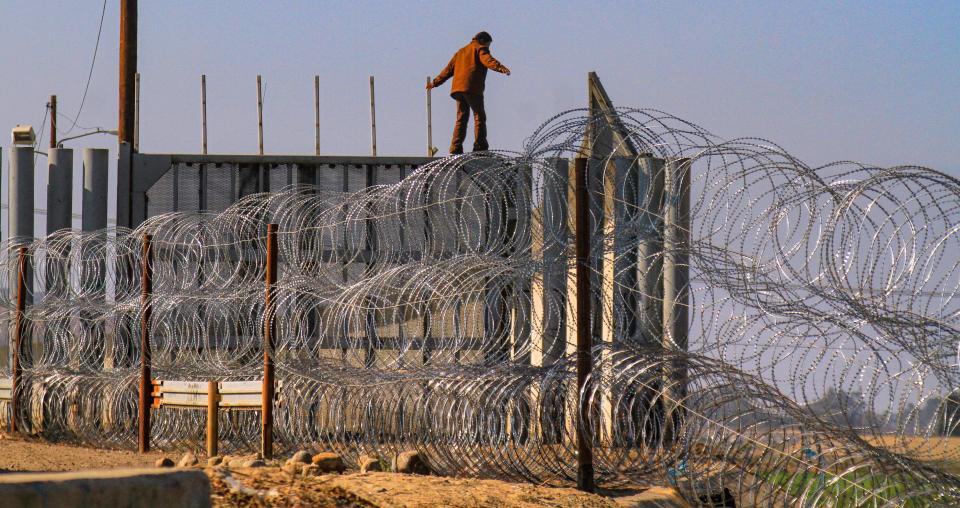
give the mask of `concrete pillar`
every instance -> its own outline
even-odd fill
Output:
[[[34,235],[34,152],[32,147],[12,147],[9,171],[9,194],[8,198],[9,208],[9,237],[19,244],[32,242]]]
[[[47,206],[46,235],[64,229],[72,229],[73,150],[68,148],[51,148],[48,153]],[[47,245],[47,263],[45,272],[44,295],[65,298],[69,292],[70,271],[65,262],[69,257],[70,245],[63,243],[56,243]]]
[[[83,149],[82,232],[100,231],[107,227],[108,171],[108,149]],[[103,365],[108,368],[114,366],[113,355],[104,352],[115,350],[114,341],[105,336],[105,329],[102,323],[90,325],[86,333],[97,338],[93,343],[91,348],[83,353],[87,358],[87,364],[102,364],[105,359],[111,359]],[[97,293],[106,299],[105,262],[104,258],[100,263],[99,269],[93,270],[89,267],[81,273],[81,279],[88,277],[97,277],[92,281],[81,280],[81,284],[89,288],[96,288]],[[96,239],[85,245],[95,257],[100,255],[100,242],[106,241],[106,235],[97,235]],[[102,341],[102,348],[96,343]]]
[[[108,171],[108,149],[92,149],[88,148],[83,150],[83,181],[82,218],[82,231],[87,232],[103,229],[107,227]]]
[[[16,245],[28,245],[34,240],[34,152],[33,147],[11,147],[11,153],[9,171],[8,203],[9,237]],[[32,300],[33,277],[31,267],[28,262],[24,272],[24,279],[27,290],[26,303],[30,304]],[[14,269],[10,271],[9,291],[11,299],[16,298],[18,272]],[[16,259],[11,259],[12,267],[16,267]],[[29,344],[29,338],[23,338],[23,344]],[[16,257],[16,249],[11,249],[11,255]]]
[[[47,224],[46,231],[48,235],[61,229],[72,229],[72,214],[73,150],[68,148],[55,148],[49,150],[48,161],[47,206]]]

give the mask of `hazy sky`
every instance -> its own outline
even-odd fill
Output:
[[[959,175],[960,151],[960,2],[715,2],[343,2],[140,1],[139,28],[139,67],[142,77],[141,151],[148,152],[199,152],[199,75],[208,75],[209,151],[216,153],[256,152],[255,76],[262,73],[265,85],[265,144],[268,153],[311,153],[313,149],[312,81],[315,74],[321,75],[321,150],[333,154],[366,154],[369,150],[368,75],[376,75],[379,154],[420,155],[425,151],[424,79],[439,72],[454,51],[481,29],[494,35],[492,53],[514,71],[512,76],[488,75],[487,98],[491,147],[514,149],[543,121],[559,111],[585,105],[585,73],[596,70],[617,105],[663,109],[705,127],[721,137],[757,136],[772,139],[811,164],[850,159],[885,165],[915,162]],[[72,116],[78,107],[94,47],[102,4],[100,0],[0,1],[3,77],[0,81],[0,126],[4,131],[19,123],[40,124],[49,94],[58,94],[61,112]],[[119,2],[108,0],[99,54],[80,125],[116,128]],[[447,146],[454,113],[448,85],[434,93],[434,140],[443,151]],[[116,139],[100,136],[70,144],[114,148]],[[8,133],[0,141],[9,146]]]

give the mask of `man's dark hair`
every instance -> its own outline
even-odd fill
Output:
[[[474,36],[474,40],[475,40],[483,44],[491,43],[493,39],[489,33],[485,31],[481,31]]]

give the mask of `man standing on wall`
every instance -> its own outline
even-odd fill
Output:
[[[483,93],[488,68],[509,76],[511,71],[490,55],[489,48],[493,38],[486,31],[480,31],[470,43],[457,51],[448,64],[432,82],[427,84],[427,89],[438,87],[452,77],[451,97],[457,101],[457,116],[450,148],[450,154],[462,154],[469,112],[473,110],[475,137],[473,151],[483,151],[488,149]]]

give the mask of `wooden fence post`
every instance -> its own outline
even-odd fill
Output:
[[[152,402],[151,360],[150,337],[150,332],[152,309],[151,295],[152,291],[152,235],[145,234],[143,238],[142,251],[141,296],[141,352],[138,414],[139,418],[138,439],[138,446],[140,453],[146,453],[150,451],[150,413]]]
[[[218,381],[209,381],[208,387],[207,424],[206,444],[207,456],[212,457],[218,455],[218,416],[219,404]]]
[[[594,491],[594,477],[592,432],[588,428],[589,414],[588,399],[584,392],[586,383],[592,372],[592,350],[590,266],[590,244],[587,163],[587,158],[576,158],[574,190],[575,200],[576,303],[576,343],[577,413],[576,424],[577,448],[577,489],[589,492]]]
[[[25,276],[27,248],[21,246],[18,251],[15,324],[12,345],[12,372],[10,404],[11,410],[11,416],[9,427],[11,433],[17,432],[17,419],[19,411],[19,406],[17,399],[22,377],[22,366],[20,361],[25,323],[24,318],[26,307],[26,285]]]
[[[277,240],[276,236],[277,224],[267,224],[264,314],[263,347],[263,358],[262,417],[261,454],[264,459],[272,459],[273,453],[272,447],[273,441],[273,408],[275,388],[273,351],[274,347],[273,335],[274,331],[274,294],[277,277]]]

